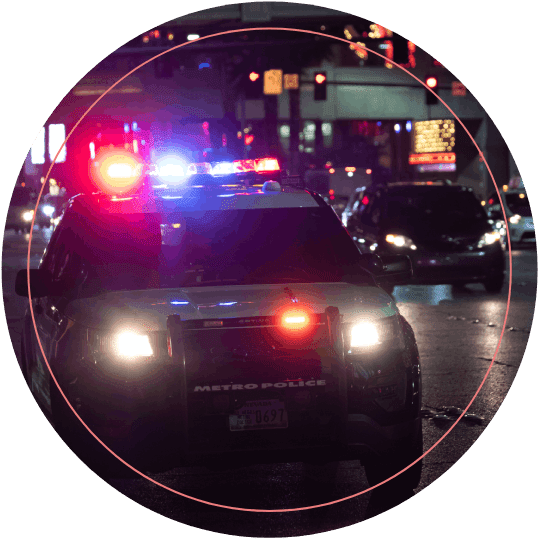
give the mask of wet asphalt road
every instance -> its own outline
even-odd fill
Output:
[[[416,494],[446,472],[470,447],[488,425],[509,390],[523,356],[532,322],[536,288],[537,264],[535,250],[514,250],[512,295],[508,318],[505,322],[508,286],[499,295],[487,294],[479,284],[460,288],[446,286],[397,287],[395,294],[399,308],[415,330],[422,362],[424,394],[423,401],[425,450],[430,449],[453,426],[451,432],[424,459],[423,477]],[[256,509],[277,509],[313,506],[350,496],[369,488],[362,467],[356,462],[346,462],[314,472],[301,463],[257,466],[232,471],[212,472],[202,468],[175,469],[152,477],[167,486],[191,496],[219,504]],[[171,519],[203,529],[235,535],[256,536],[296,536],[332,530],[360,522],[391,508],[414,493],[395,499],[380,489],[323,508],[295,512],[247,513],[218,508],[183,498],[141,478],[110,480],[113,487],[138,503]],[[2,269],[6,315],[15,350],[19,349],[19,320],[26,302],[13,294],[15,272],[26,265],[27,237],[7,232]],[[483,381],[495,354],[504,326],[505,333],[489,375],[468,411],[472,416],[455,425],[450,406],[465,409]],[[47,241],[42,232],[35,232],[33,240],[31,266],[36,266]],[[324,475],[335,478],[333,488],[323,484]]]

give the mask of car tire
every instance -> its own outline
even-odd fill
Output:
[[[504,283],[504,274],[502,273],[492,277],[487,280],[483,284],[487,292],[492,293],[498,293],[502,290]]]
[[[400,443],[399,446],[383,456],[372,458],[364,463],[364,467],[368,482],[371,487],[375,486],[396,474],[423,455],[423,442],[422,425],[418,431],[412,438]],[[423,461],[421,460],[388,482],[383,487],[394,492],[405,493],[417,488],[421,480],[422,466]]]

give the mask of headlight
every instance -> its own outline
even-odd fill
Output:
[[[397,247],[401,247],[408,248],[412,250],[416,250],[417,248],[411,239],[404,235],[388,234],[385,239],[389,243]]]
[[[149,357],[153,356],[153,352],[148,335],[140,334],[134,332],[126,331],[117,334],[112,342],[112,352],[116,355],[123,358]]]
[[[351,354],[360,353],[369,349],[377,349],[381,346],[397,347],[402,345],[402,331],[399,320],[399,316],[395,315],[378,319],[359,321],[348,326],[347,337],[345,337],[347,348]]]
[[[353,326],[351,330],[351,336],[350,347],[355,348],[371,346],[379,343],[379,335],[375,324],[370,322],[362,322]]]
[[[521,216],[517,214],[515,214],[509,218],[509,222],[512,224],[518,224],[521,219]]]
[[[27,211],[22,214],[22,217],[25,222],[31,222],[33,218],[34,214],[34,210],[29,210],[31,211]]]
[[[93,358],[95,353],[101,358],[131,360],[139,358],[155,358],[156,352],[160,352],[162,347],[158,336],[154,331],[150,334],[129,329],[125,329],[115,332],[99,332],[88,331],[88,352]]]
[[[479,241],[477,245],[478,248],[482,248],[486,245],[491,245],[500,240],[500,233],[496,231],[492,231],[494,232],[489,232],[484,234]]]
[[[53,214],[55,210],[55,209],[53,206],[49,205],[44,205],[42,209],[43,212],[46,216],[51,217]]]

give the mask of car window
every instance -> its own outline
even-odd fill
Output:
[[[84,230],[71,240],[89,273],[81,294],[90,295],[109,290],[135,290],[151,288],[172,288],[188,286],[257,284],[276,284],[284,282],[341,282],[348,267],[358,261],[359,252],[330,207],[303,208],[282,208],[221,211],[192,211],[162,214],[118,214],[83,222]],[[70,265],[69,252],[56,255],[55,272],[61,276],[63,264]],[[370,281],[365,273],[365,284]]]

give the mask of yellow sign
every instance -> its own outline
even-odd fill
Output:
[[[298,89],[299,87],[299,74],[285,74],[284,77],[284,89],[287,90]]]
[[[283,74],[282,70],[275,70],[269,70],[264,72],[264,94],[269,95],[278,95],[282,93],[283,89]]]
[[[453,152],[455,145],[455,124],[453,119],[446,119],[444,120],[436,120],[420,121],[414,122],[413,133],[412,152],[416,154],[440,152]]]

